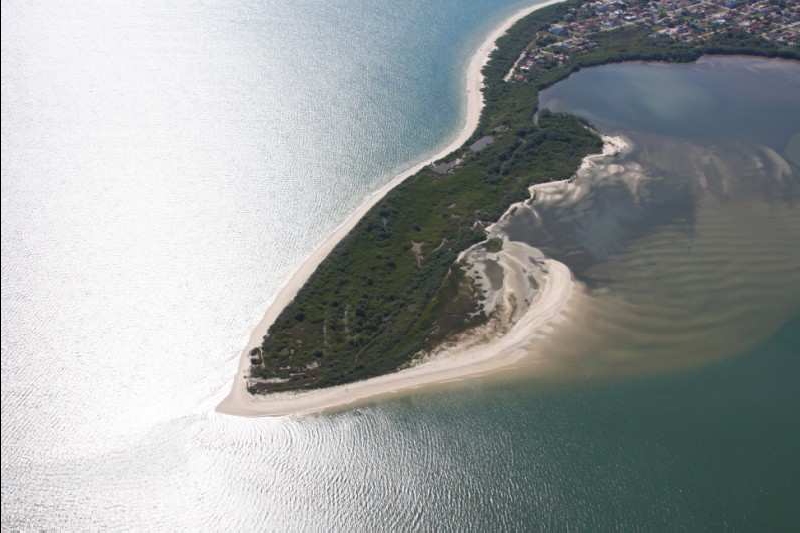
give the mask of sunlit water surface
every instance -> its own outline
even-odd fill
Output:
[[[704,160],[710,150],[724,163],[751,152],[768,161],[763,145],[789,162],[799,119],[798,65],[762,69],[768,62],[734,59],[701,66],[622,65],[586,71],[555,88],[550,103],[588,115],[598,126],[628,135],[638,150],[626,156],[675,200],[661,209],[640,209],[594,236],[583,218],[568,224],[561,240],[536,242],[571,265],[585,287],[570,317],[531,353],[559,365],[524,364],[527,378],[467,382],[339,414],[300,419],[248,420],[218,415],[211,411],[233,375],[237,351],[288,273],[360,200],[404,165],[442,144],[461,121],[461,78],[469,53],[487,30],[516,4],[485,2],[416,3],[400,11],[388,3],[188,4],[177,7],[100,3],[63,6],[4,2],[2,16],[2,520],[3,529],[363,529],[611,528],[787,525],[792,507],[800,434],[792,416],[798,403],[798,213],[791,187],[772,187],[775,165],[716,165],[717,181],[761,184],[732,196],[698,192],[696,168],[673,163]],[[624,213],[632,201],[600,190],[586,217],[607,220],[600,212]],[[723,117],[713,107],[733,93],[738,113]],[[760,80],[750,93],[730,84],[730,77]],[[534,238],[536,226],[520,221],[520,238]],[[696,158],[670,158],[665,145]],[[797,181],[796,162],[786,183]]]

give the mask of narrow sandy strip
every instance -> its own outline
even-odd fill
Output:
[[[400,376],[401,372],[344,386],[291,395],[272,395],[255,398],[247,392],[244,379],[249,369],[249,350],[260,344],[268,329],[282,311],[293,299],[322,261],[368,211],[373,206],[391,190],[429,164],[442,158],[459,148],[467,141],[477,127],[483,107],[483,77],[481,71],[496,46],[496,41],[518,20],[537,10],[564,0],[548,0],[541,3],[521,9],[505,20],[490,33],[471,58],[466,73],[466,114],[462,127],[449,144],[434,154],[426,157],[392,179],[382,187],[369,195],[359,207],[340,225],[329,236],[297,269],[279,292],[262,319],[252,333],[247,345],[240,356],[239,365],[230,393],[217,407],[218,412],[243,416],[298,414],[313,412],[344,405],[363,398],[403,388],[413,388],[423,384],[447,380],[457,376],[441,376],[433,370],[432,379],[422,378],[424,365],[409,370],[417,370],[417,380],[400,377],[398,382],[393,385],[388,382],[394,376]],[[472,375],[463,365],[459,365],[460,376]]]

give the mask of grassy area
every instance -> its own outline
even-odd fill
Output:
[[[723,53],[746,52],[769,54],[775,52],[757,43],[743,43],[732,36],[729,42],[714,42],[703,48],[689,48],[673,43],[646,38],[641,30],[627,29],[602,35],[599,47],[563,66],[544,71],[526,83],[505,83],[502,79],[533,35],[559,19],[568,7],[579,4],[574,1],[542,9],[521,20],[502,38],[484,71],[486,106],[473,140],[491,134],[495,141],[477,154],[463,148],[447,158],[463,157],[463,163],[448,174],[439,174],[427,169],[409,178],[380,201],[329,255],[270,329],[260,350],[262,362],[252,366],[252,375],[266,380],[251,385],[252,393],[323,387],[345,383],[390,372],[409,363],[420,352],[432,348],[446,338],[487,319],[477,311],[481,296],[455,261],[460,251],[486,238],[482,226],[498,219],[510,204],[527,198],[529,185],[571,177],[585,155],[601,150],[601,140],[574,116],[544,112],[533,122],[539,90],[586,66],[633,59],[691,61],[705,52]],[[487,247],[495,248],[502,243],[488,242]]]

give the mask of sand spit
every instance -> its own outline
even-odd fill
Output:
[[[283,310],[293,299],[322,261],[368,211],[374,205],[396,186],[428,165],[448,155],[463,145],[477,127],[483,106],[483,77],[481,71],[496,46],[496,41],[518,20],[537,10],[564,0],[548,0],[542,3],[521,9],[506,19],[489,34],[471,58],[466,73],[466,115],[461,129],[445,147],[419,161],[393,178],[381,188],[370,194],[358,208],[348,216],[298,268],[279,292],[254,330],[240,357],[238,368],[230,392],[217,407],[217,412],[243,416],[305,414],[343,406],[367,397],[417,387],[423,384],[444,381],[486,371],[467,372],[463,364],[447,371],[428,369],[426,378],[421,365],[404,371],[344,386],[295,394],[278,394],[255,398],[246,391],[245,382],[249,367],[248,351],[260,344],[269,327]],[[560,287],[566,279],[571,280],[568,268],[553,267],[554,278],[562,275]],[[417,378],[400,374],[412,372]]]
[[[573,281],[571,273],[565,264],[545,258],[543,266],[547,273],[528,310],[507,333],[485,343],[481,341],[466,347],[460,343],[442,350],[426,361],[415,366],[389,374],[345,385],[297,393],[278,393],[264,396],[242,395],[234,405],[229,402],[220,405],[219,411],[243,416],[284,415],[299,415],[338,409],[361,401],[419,388],[428,385],[447,382],[492,372],[513,363],[523,357],[528,352],[524,349],[530,339],[564,311],[573,289]],[[482,337],[480,332],[476,332],[478,340]]]

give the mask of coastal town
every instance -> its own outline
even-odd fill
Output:
[[[639,31],[648,39],[692,45],[708,43],[723,35],[735,35],[747,39],[755,39],[781,47],[797,48],[800,38],[800,2],[789,0],[700,0],[597,0],[570,8],[560,22],[549,25],[546,31],[540,31],[521,54],[505,79],[525,82],[538,71],[547,70],[567,64],[573,56],[587,53],[600,46],[599,42],[607,32],[630,30]]]

